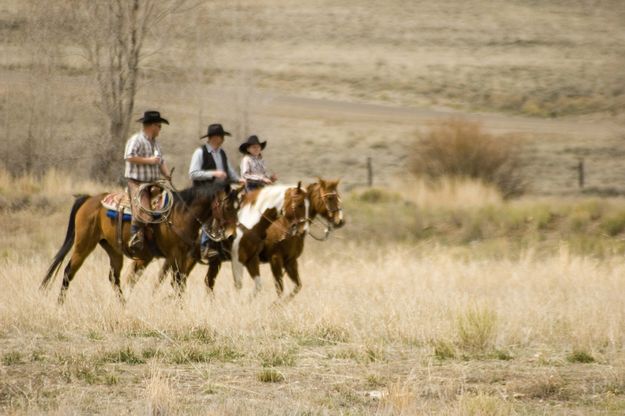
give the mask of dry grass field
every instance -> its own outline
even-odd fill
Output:
[[[215,298],[208,297],[203,285],[204,267],[198,267],[189,278],[189,287],[182,299],[176,299],[169,284],[154,290],[158,265],[153,263],[132,293],[126,288],[127,306],[119,305],[108,282],[108,263],[102,250],[96,249],[75,278],[63,308],[55,304],[61,280],[58,276],[49,293],[41,293],[37,287],[64,234],[72,193],[103,187],[102,183],[76,182],[53,172],[42,179],[0,177],[4,206],[1,218],[4,233],[0,248],[0,412],[11,414],[309,414],[584,415],[622,414],[625,410],[625,362],[623,358],[625,315],[621,293],[625,290],[625,260],[619,255],[575,254],[566,241],[556,242],[556,252],[542,253],[538,243],[522,249],[512,247],[494,254],[473,244],[440,244],[429,238],[413,244],[378,234],[388,219],[377,217],[376,208],[384,205],[383,197],[373,198],[371,191],[346,195],[348,228],[336,232],[330,241],[322,243],[309,239],[301,264],[304,289],[291,303],[278,305],[267,265],[262,268],[264,290],[253,299],[251,280],[244,281],[242,292],[235,291],[227,265],[218,278]],[[470,216],[489,206],[513,216],[516,209],[541,205],[537,200],[503,204],[492,191],[469,183],[413,196],[420,206],[439,212],[465,194],[478,195],[462,212]],[[403,217],[397,212],[389,234],[402,227]],[[614,200],[615,212],[623,211],[624,203]],[[613,239],[614,250],[623,244]]]
[[[172,123],[162,133],[161,142],[179,188],[189,185],[186,175],[189,159],[208,123],[219,121],[235,134],[224,146],[236,162],[238,144],[251,132],[270,142],[263,156],[282,181],[312,180],[316,175],[341,179],[347,225],[323,243],[309,239],[300,265],[304,288],[292,302],[278,305],[268,266],[262,266],[263,292],[254,299],[249,278],[237,293],[227,263],[219,275],[214,298],[203,289],[204,266],[193,271],[184,298],[176,300],[168,283],[154,290],[159,264],[152,264],[132,293],[123,282],[128,305],[120,306],[108,282],[108,261],[100,248],[90,256],[70,287],[65,306],[56,306],[60,276],[46,294],[37,287],[62,241],[73,194],[99,192],[112,187],[86,178],[106,124],[94,105],[95,87],[73,38],[58,28],[60,1],[0,0],[0,414],[299,415],[625,415],[625,201],[625,154],[624,3],[619,0],[548,0],[340,1],[248,0],[199,2],[193,10],[172,15],[150,37],[135,112],[157,107]],[[529,191],[522,200],[504,201],[495,189],[476,182],[444,181],[436,188],[407,175],[408,150],[432,123],[454,117],[480,122],[489,133],[511,136],[519,142]],[[579,190],[574,168],[580,157],[586,162],[586,188]],[[366,188],[366,157],[373,157],[374,188]]]

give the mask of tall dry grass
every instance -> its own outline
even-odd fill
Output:
[[[513,258],[458,255],[457,247],[376,241],[346,240],[340,230],[325,244],[309,239],[300,266],[304,288],[292,302],[278,305],[267,265],[262,267],[264,290],[254,298],[252,280],[245,280],[242,292],[235,291],[227,264],[219,275],[214,298],[207,295],[203,282],[205,267],[197,267],[189,278],[189,287],[180,300],[167,283],[154,291],[159,262],[151,265],[132,292],[124,285],[127,305],[120,306],[108,281],[108,259],[98,247],[81,268],[70,287],[65,306],[55,304],[61,277],[54,280],[49,293],[38,291],[39,283],[65,232],[66,211],[47,216],[40,227],[24,227],[24,240],[5,238],[0,258],[0,410],[14,414],[55,413],[243,414],[342,413],[375,414],[520,414],[550,410],[548,400],[590,415],[595,405],[617,409],[625,408],[619,392],[625,390],[625,363],[621,357],[625,342],[625,309],[620,295],[624,289],[625,260],[615,256],[600,259],[572,254],[564,243],[555,255],[542,255],[530,247]],[[52,199],[54,187],[64,197],[79,186],[103,187],[97,184],[66,182],[62,175],[52,174],[41,182],[25,180],[19,186],[5,178],[1,186],[36,188]],[[27,224],[40,210],[28,208],[19,211],[3,210],[6,221]],[[431,197],[433,210],[446,199]]]
[[[154,358],[162,376],[146,375],[144,387],[132,384],[128,387],[144,394],[151,409],[169,409],[167,389],[188,390],[188,383],[209,383],[225,397],[230,397],[229,386],[255,390],[263,372],[277,372],[285,383],[312,383],[321,374],[341,374],[344,370],[323,358],[331,351],[335,359],[350,360],[366,367],[380,362],[395,369],[392,373],[405,383],[406,371],[421,371],[423,361],[512,359],[518,363],[563,363],[572,350],[582,350],[604,363],[618,366],[624,343],[625,312],[620,294],[624,289],[625,260],[615,259],[605,262],[570,255],[567,251],[546,260],[534,260],[530,254],[518,261],[469,261],[457,259],[448,249],[434,248],[423,253],[402,245],[377,246],[331,243],[324,246],[311,244],[301,264],[305,288],[293,302],[280,308],[272,307],[275,297],[266,266],[262,271],[266,288],[259,297],[251,298],[252,284],[248,280],[242,293],[235,292],[228,269],[218,279],[215,299],[208,297],[203,287],[202,270],[190,275],[188,291],[180,301],[171,298],[172,289],[167,286],[152,294],[157,267],[151,267],[132,294],[127,291],[128,303],[124,309],[116,300],[107,278],[108,264],[101,252],[90,256],[69,289],[66,306],[58,307],[54,301],[61,282],[54,282],[51,295],[38,292],[38,285],[52,251],[30,259],[17,254],[2,260],[0,276],[4,289],[0,295],[0,336],[6,352],[19,351],[28,363],[36,351],[44,357],[43,366],[54,366],[56,355],[86,354],[84,360],[143,366]],[[225,375],[216,361],[238,369],[239,377],[206,378],[209,369]],[[445,341],[456,352],[455,356],[436,358],[434,344]],[[433,381],[412,380],[408,388],[421,392],[438,384]],[[288,398],[317,406],[316,399],[304,392],[293,392]],[[181,364],[186,377],[174,378],[164,376]],[[450,391],[439,396],[440,404],[457,398]],[[78,405],[70,396],[60,396],[58,402]],[[94,380],[107,379],[94,368]],[[71,374],[84,374],[80,367]],[[81,390],[80,382],[72,387]]]

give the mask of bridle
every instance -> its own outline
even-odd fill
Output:
[[[227,192],[225,197],[220,199],[216,197],[211,204],[212,216],[212,220],[209,227],[207,222],[201,224],[203,229],[211,240],[218,242],[225,240],[227,238],[226,233],[226,229],[229,222],[225,218],[224,212],[226,203],[234,196]],[[238,206],[234,205],[234,209],[238,209]],[[234,203],[238,205],[238,200]]]
[[[293,236],[297,235],[299,227],[303,224],[307,224],[309,222],[307,208],[306,210],[307,191],[303,189],[300,189],[292,192],[299,192],[303,193],[301,196],[304,205],[303,216],[297,216],[297,208],[296,204],[295,197],[291,197],[291,208],[293,215],[293,219],[290,221],[289,226],[288,235]],[[284,213],[285,218],[287,218],[285,211]]]
[[[340,196],[337,191],[326,192],[324,193],[319,189],[321,199],[323,202],[327,212],[333,217],[335,213],[341,213],[343,210],[341,204],[341,200]],[[308,219],[311,224],[315,221],[321,223],[324,228],[324,233],[323,237],[319,237],[313,234],[309,228],[308,234],[314,239],[318,241],[325,241],[329,238],[330,234],[335,228],[334,224],[329,220],[321,215],[317,215],[313,220]],[[334,209],[331,208],[328,200],[330,196],[335,196],[337,199],[337,207]]]

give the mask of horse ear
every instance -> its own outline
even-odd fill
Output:
[[[301,189],[302,182],[300,180],[298,183],[297,190],[300,191]]]
[[[326,181],[320,177],[319,176],[318,181],[319,183],[322,188],[325,189],[326,187]]]

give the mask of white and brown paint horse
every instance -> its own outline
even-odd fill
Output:
[[[282,295],[284,291],[283,276],[284,270],[295,285],[288,298],[294,297],[301,289],[302,285],[298,268],[298,259],[303,252],[306,234],[291,235],[286,238],[281,238],[281,220],[277,220],[267,231],[267,236],[263,249],[259,255],[261,261],[270,263],[278,296]],[[326,235],[321,239],[326,239],[332,229],[339,228],[344,225],[343,210],[338,189],[339,180],[326,180],[319,178],[317,182],[308,185],[307,192],[309,203],[308,217],[310,222],[323,217]]]
[[[294,235],[285,235],[285,229],[289,227],[287,219],[279,218],[267,228],[267,234],[258,257],[261,263],[270,263],[278,295],[281,296],[284,290],[283,277],[284,270],[296,286],[288,297],[292,297],[301,290],[302,285],[299,275],[297,259],[301,256],[304,247],[305,233],[298,233]],[[319,178],[318,181],[307,186],[306,196],[308,203],[308,221],[325,221],[326,235],[320,239],[325,239],[331,230],[342,227],[344,223],[342,204],[338,188],[339,180],[326,180]],[[208,288],[213,291],[217,275],[220,269],[222,262],[230,259],[229,255],[232,241],[224,241],[221,256],[210,259],[209,266],[205,280]],[[235,274],[235,285],[241,284],[240,279],[237,283]]]
[[[259,255],[264,246],[268,229],[279,220],[281,225],[274,227],[273,234],[278,238],[286,238],[296,235],[303,235],[307,231],[308,223],[308,200],[306,192],[299,182],[297,186],[273,185],[246,194],[242,199],[238,213],[238,222],[235,235],[219,243],[220,255],[209,259],[209,268],[205,280],[208,289],[213,292],[216,277],[223,261],[235,259],[232,263],[236,289],[241,289],[243,272],[245,268],[256,283],[256,291],[260,290]],[[171,269],[170,264],[166,261],[161,269],[156,287],[158,288]]]
[[[305,234],[308,229],[308,203],[307,192],[302,188],[301,182],[296,186],[278,185],[268,186],[247,195],[242,202],[238,215],[239,224],[232,244],[231,255],[232,269],[235,286],[239,290],[242,286],[242,279],[244,267],[255,282],[255,294],[261,290],[260,270],[260,260],[259,256],[264,247],[267,234],[270,228],[274,228],[275,238],[282,239]]]

